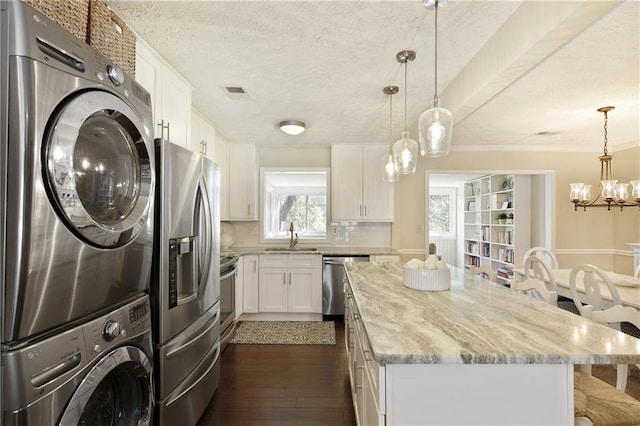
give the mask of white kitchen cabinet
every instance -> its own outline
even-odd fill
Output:
[[[287,312],[288,287],[287,282],[287,267],[276,267],[266,268],[260,267],[259,276],[259,312]]]
[[[228,144],[227,148],[228,152],[228,160],[227,164],[228,176],[228,188],[227,192],[228,212],[228,216],[227,220],[244,220],[251,221],[258,220],[257,202],[258,198],[257,183],[257,168],[256,149],[254,144]]]
[[[386,404],[385,367],[380,365],[373,359],[370,346],[357,306],[354,301],[353,296],[349,283],[345,283],[345,339],[352,396],[357,425],[375,425],[384,426],[386,421]]]
[[[246,313],[257,313],[259,310],[259,285],[258,262],[258,255],[247,255],[242,257],[243,259],[243,285],[242,310]]]
[[[210,159],[214,159],[215,149],[215,143],[216,131],[214,126],[202,115],[196,110],[192,108],[191,119],[191,137],[189,147],[193,152],[201,154]]]
[[[394,218],[394,185],[383,181],[380,166],[380,159],[388,150],[387,145],[344,145],[332,145],[331,158],[331,168],[332,220],[379,222],[392,222]]]
[[[138,38],[136,45],[136,81],[142,85],[150,94],[152,98],[154,127],[153,132],[155,138],[163,138],[187,148],[190,148],[191,136],[191,107],[192,89],[191,85],[145,42]],[[163,122],[164,127],[159,124]]]
[[[221,196],[220,201],[220,216],[222,221],[226,221],[229,220],[229,184],[228,161],[228,143],[218,135],[216,135],[213,160],[220,168],[220,192]]]
[[[259,312],[320,313],[322,309],[322,260],[320,255],[261,255],[259,261]]]
[[[234,299],[235,303],[235,320],[238,320],[241,315],[242,315],[244,302],[243,303],[244,285],[244,257],[240,256],[237,263],[236,267],[235,280],[235,295]]]

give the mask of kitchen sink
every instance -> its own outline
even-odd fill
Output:
[[[288,252],[315,252],[319,249],[315,248],[283,248],[279,247],[277,248],[266,248],[265,251]]]

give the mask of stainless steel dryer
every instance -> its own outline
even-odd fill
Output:
[[[1,232],[4,271],[2,344],[10,349],[35,338],[43,338],[122,305],[143,293],[149,286],[152,256],[154,179],[151,103],[149,94],[105,57],[32,8],[19,1],[1,1],[2,63],[0,70],[1,109],[2,113],[0,196],[6,227]]]
[[[108,314],[34,344],[3,354],[6,390],[3,394],[4,404],[4,426],[31,425],[77,425],[108,426],[116,425],[139,426],[151,424],[153,410],[152,355],[150,308],[148,297],[144,296]]]

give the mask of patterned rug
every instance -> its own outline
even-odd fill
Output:
[[[284,344],[307,345],[336,345],[335,325],[333,321],[244,321],[239,324],[234,337],[230,342],[236,344]]]

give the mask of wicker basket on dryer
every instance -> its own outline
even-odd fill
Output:
[[[59,24],[75,36],[84,42],[87,40],[87,33],[89,10],[89,0],[75,0],[71,1],[53,0],[23,0],[23,2],[33,7],[50,19]]]
[[[121,68],[125,72],[134,78],[135,76],[135,66],[136,38],[133,32],[106,4],[99,0],[90,1],[87,43],[95,48]]]

